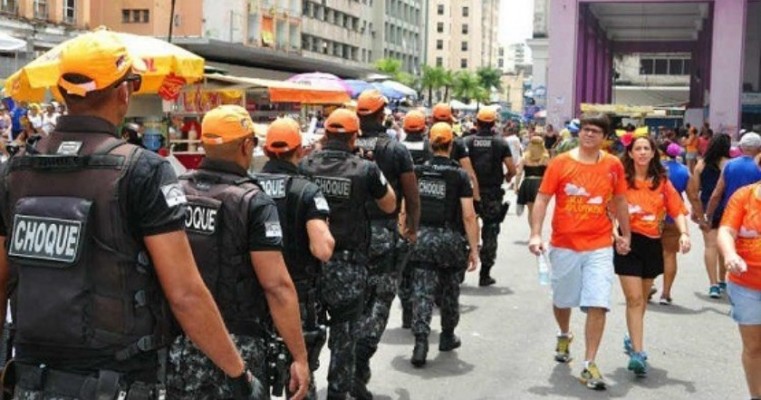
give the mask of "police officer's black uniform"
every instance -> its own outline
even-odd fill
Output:
[[[297,291],[305,341],[308,353],[310,370],[315,371],[319,365],[319,354],[327,338],[323,318],[319,315],[317,278],[322,263],[311,254],[306,226],[308,221],[318,219],[326,221],[330,213],[329,205],[318,186],[298,174],[298,167],[290,162],[271,158],[264,166],[261,173],[254,174],[258,184],[276,203],[283,232],[284,256],[288,269]],[[310,398],[316,398],[313,392],[314,386],[312,378]]]
[[[410,259],[412,290],[412,331],[417,339],[412,361],[417,367],[424,364],[428,346],[428,338],[435,294],[440,292],[441,325],[442,331],[439,349],[445,352],[459,346],[459,341],[453,333],[459,321],[459,311],[460,275],[462,266],[467,264],[468,245],[462,218],[461,199],[473,197],[472,185],[468,175],[456,162],[442,156],[434,156],[433,159],[415,167],[421,198],[421,227],[416,245]]]
[[[420,133],[407,134],[403,141],[401,142],[408,150],[412,158],[414,165],[420,165],[432,158],[429,141],[424,132]]]
[[[356,341],[358,333],[357,324],[362,308],[367,281],[367,257],[370,240],[370,227],[365,204],[369,201],[383,198],[387,192],[387,183],[383,174],[376,164],[353,155],[349,145],[329,136],[322,150],[311,154],[300,163],[300,172],[310,177],[320,188],[330,207],[330,230],[336,242],[333,256],[320,273],[319,283],[321,290],[321,298],[330,315],[330,333],[328,345],[331,351],[331,362],[328,374],[328,399],[343,399],[353,386]]]
[[[180,177],[180,182],[188,200],[188,212],[185,224],[195,259],[205,283],[212,294],[234,342],[255,376],[266,376],[265,358],[268,340],[273,330],[267,302],[251,263],[250,252],[282,250],[282,232],[275,203],[261,189],[243,168],[232,162],[205,158],[198,169]],[[170,393],[179,397],[191,395],[196,398],[231,398],[226,385],[197,388],[193,386],[194,382],[218,382],[225,377],[186,337],[179,337],[170,349],[170,371],[168,381]]]
[[[480,276],[480,285],[489,284],[494,282],[490,275],[490,271],[496,261],[497,240],[500,230],[500,225],[507,211],[506,204],[503,204],[504,191],[501,187],[504,180],[503,165],[504,158],[512,156],[509,147],[502,137],[497,135],[489,128],[481,128],[477,133],[464,139],[469,151],[478,182],[481,197],[479,214],[482,218],[483,224],[481,233],[482,245],[480,252],[481,265]]]
[[[185,199],[170,165],[158,156],[118,140],[116,127],[100,117],[62,116],[54,132],[4,164],[1,200],[0,234],[7,236],[8,256],[15,291],[11,295],[16,332],[16,398],[35,398],[54,395],[63,398],[116,398],[121,395],[142,399],[154,398],[163,390],[159,349],[171,342],[170,317],[165,299],[143,243],[143,237],[181,230],[185,215]]]

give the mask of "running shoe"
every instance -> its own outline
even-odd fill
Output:
[[[557,341],[555,359],[558,362],[562,363],[566,363],[571,361],[570,350],[570,345],[573,339],[573,335],[571,333],[566,335],[557,335]]]
[[[727,285],[726,281],[719,281],[718,284],[719,288],[722,293],[726,292],[727,286]]]
[[[719,285],[712,285],[709,289],[709,297],[714,299],[718,299],[721,298],[721,290]]]
[[[631,339],[628,334],[625,336],[623,341],[624,351],[628,356],[630,356],[634,353],[633,346]]]
[[[647,356],[643,351],[638,353],[632,353],[628,365],[628,369],[634,372],[636,376],[641,377],[646,376],[648,367],[647,362]]]
[[[659,303],[661,305],[671,305],[672,303],[672,298],[668,297],[669,298],[661,297]]]
[[[596,364],[592,362],[582,371],[580,378],[581,382],[586,385],[587,388],[595,390],[606,390],[606,384]]]

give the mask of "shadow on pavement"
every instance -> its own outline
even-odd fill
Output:
[[[617,394],[625,395],[635,385],[641,387],[652,389],[656,389],[667,386],[683,386],[686,393],[691,394],[696,393],[696,388],[694,382],[668,378],[668,371],[663,369],[654,368],[650,366],[647,377],[641,378],[636,377],[632,372],[623,367],[616,369],[609,377],[614,383],[613,391]]]
[[[410,361],[413,345],[409,349],[409,354],[395,357],[391,363],[392,367],[399,372],[417,376],[425,380],[438,379],[445,379],[450,377],[466,375],[474,370],[474,365],[459,359],[456,351],[446,352],[438,352],[438,341],[429,340],[430,346],[426,365],[422,368],[416,368],[411,365]]]
[[[547,380],[548,386],[535,386],[528,389],[530,393],[544,397],[555,398],[599,399],[606,399],[615,397],[619,397],[609,390],[605,391],[594,391],[587,388],[581,384],[577,375],[581,372],[579,363],[572,363],[576,366],[572,368],[570,364],[557,363],[553,369]]]
[[[674,304],[666,306],[655,303],[651,303],[648,307],[647,311],[652,312],[664,314],[681,315],[692,315],[701,314],[709,312],[714,313],[721,315],[726,315],[728,310],[721,310],[717,308],[713,307],[703,307],[699,309],[693,309],[678,305]]]
[[[694,296],[699,299],[710,303],[720,305],[729,304],[726,294],[723,294],[721,298],[717,299],[713,299],[708,295],[702,292],[694,292]]]
[[[529,242],[528,240],[516,240],[512,242],[514,243],[512,244],[519,245],[528,246]]]
[[[502,296],[515,294],[510,288],[502,286],[492,286],[484,287],[464,285],[461,288],[461,295],[476,296]]]
[[[414,345],[414,337],[410,329],[404,329],[400,327],[396,327],[392,328],[388,328],[385,330],[381,339],[381,343],[391,345],[405,345],[410,347],[410,350]]]

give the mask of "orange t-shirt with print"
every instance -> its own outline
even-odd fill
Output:
[[[616,156],[601,152],[597,163],[591,164],[582,163],[572,158],[570,152],[561,154],[551,161],[544,176],[538,192],[550,196],[555,196],[556,205],[552,221],[552,229],[551,246],[578,251],[588,251],[600,249],[612,245],[612,224],[607,211],[609,203],[614,195],[623,195],[626,191],[626,184],[623,166]]]
[[[652,182],[639,179],[635,179],[635,188],[627,188],[626,195],[630,217],[631,231],[655,239],[660,238],[662,233],[662,224],[667,214],[675,219],[679,214],[686,214],[687,210],[680,196],[667,178],[663,178],[656,189],[651,189]]]
[[[737,238],[735,242],[738,255],[747,263],[747,271],[740,275],[729,273],[729,279],[735,283],[756,290],[761,290],[761,198],[756,194],[761,184],[753,184],[741,188],[732,195],[724,212],[721,222],[721,226],[727,226],[737,231]]]

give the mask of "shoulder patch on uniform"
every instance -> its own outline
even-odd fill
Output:
[[[60,143],[60,144],[55,154],[62,155],[77,155],[81,148],[83,143],[80,141],[64,141]]]
[[[315,208],[320,211],[324,211],[328,212],[331,210],[327,201],[322,195],[314,197]]]
[[[173,207],[188,203],[184,192],[179,183],[174,182],[163,186],[162,185],[161,190],[168,207]]]
[[[265,237],[270,238],[282,238],[282,230],[281,226],[279,222],[265,222]]]

